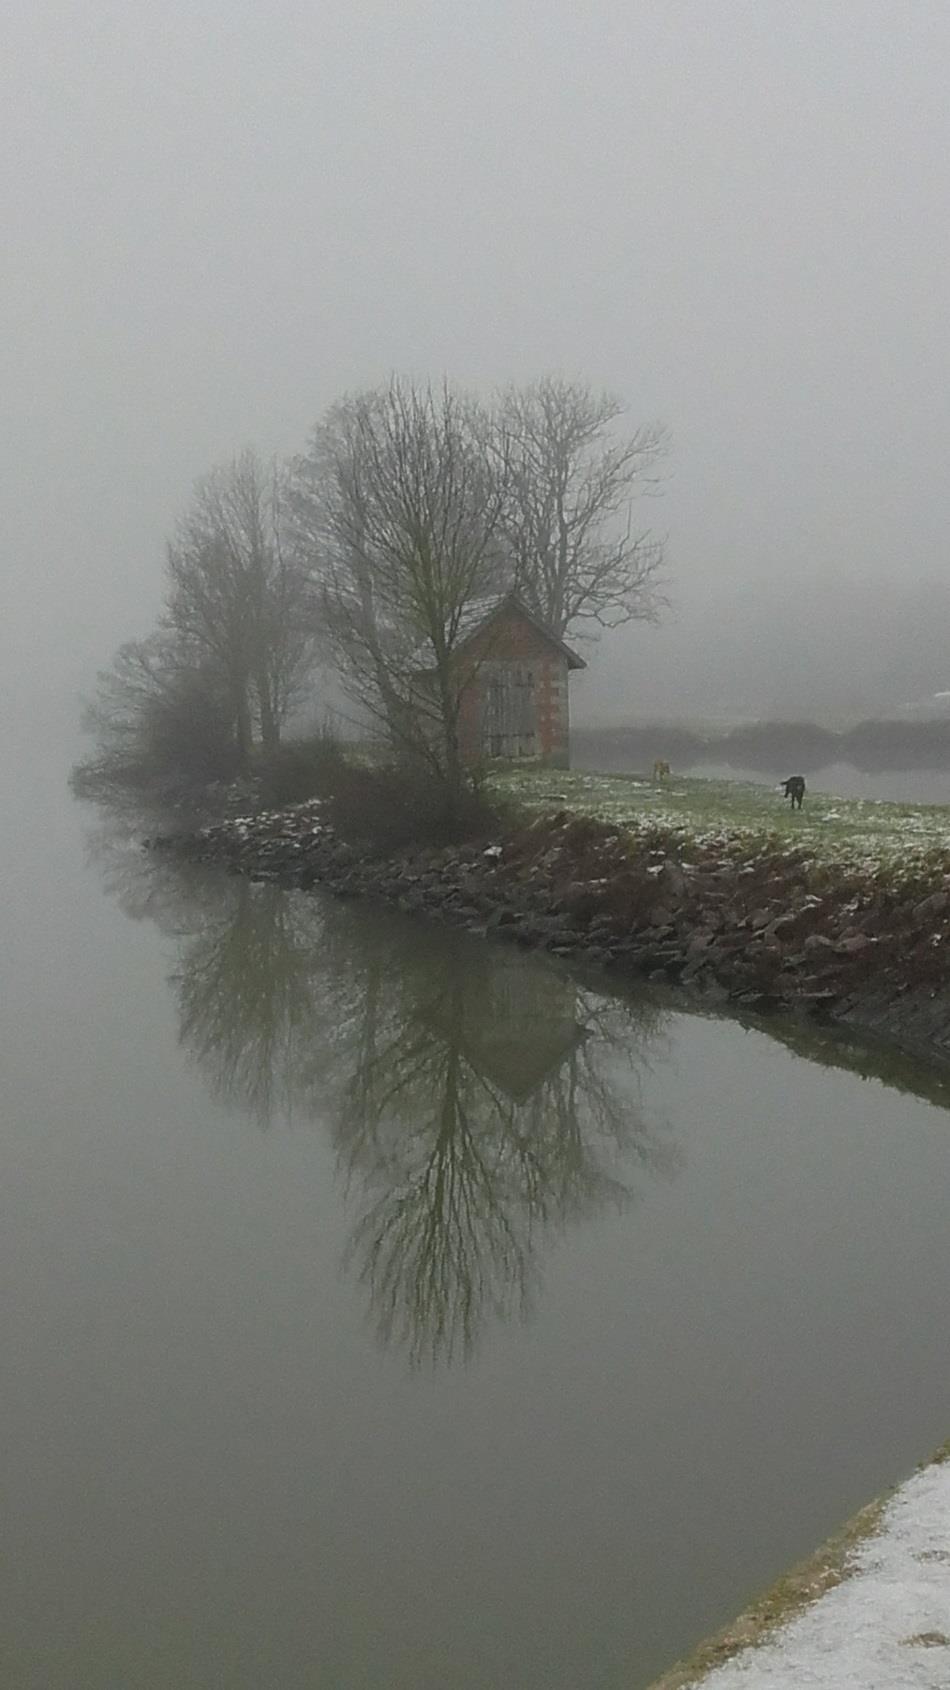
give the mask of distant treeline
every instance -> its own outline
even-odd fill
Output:
[[[771,774],[780,769],[808,774],[833,764],[847,764],[866,774],[903,769],[950,769],[950,721],[906,721],[869,720],[840,733],[810,722],[764,722],[745,724],[714,735],[678,725],[658,723],[605,728],[576,728],[573,734],[575,761],[602,768],[649,769],[658,757],[681,769],[704,764],[719,764]]]

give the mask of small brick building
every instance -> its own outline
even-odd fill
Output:
[[[585,662],[539,620],[517,595],[509,594],[497,600],[471,607],[470,626],[456,646],[456,659],[462,672],[459,726],[462,756],[469,764],[491,759],[533,758],[557,767],[570,766],[569,675],[586,667]]]

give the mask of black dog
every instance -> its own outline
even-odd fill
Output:
[[[805,778],[799,774],[787,779],[783,784],[784,795],[790,799],[792,809],[797,808],[801,810],[805,791]]]

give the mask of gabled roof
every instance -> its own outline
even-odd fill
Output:
[[[454,650],[457,654],[506,612],[514,612],[524,618],[541,637],[564,657],[569,670],[586,669],[586,662],[544,623],[529,607],[517,592],[509,591],[502,594],[471,601],[463,610],[459,620]],[[434,662],[430,644],[427,640],[416,656],[423,668]]]

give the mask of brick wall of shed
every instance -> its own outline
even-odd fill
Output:
[[[568,767],[570,754],[569,675],[566,660],[526,620],[514,614],[491,623],[467,648],[466,657],[475,670],[474,680],[463,688],[460,713],[460,740],[463,758],[471,763],[482,759],[482,722],[484,675],[477,667],[480,663],[510,662],[513,666],[530,667],[535,676],[537,755],[553,766]]]

